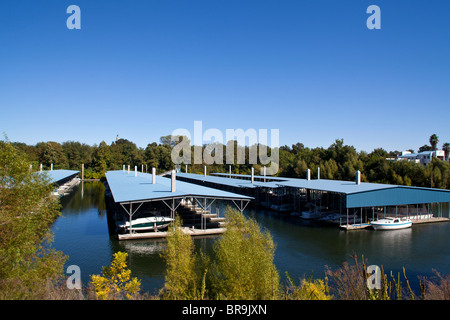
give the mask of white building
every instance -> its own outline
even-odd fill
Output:
[[[442,160],[445,160],[445,152],[442,150],[438,150],[434,151],[425,151],[418,153],[412,153],[409,151],[403,151],[401,155],[397,157],[396,161],[404,160],[411,161],[416,163],[420,163],[424,165],[426,165],[431,162],[432,158],[435,157]]]

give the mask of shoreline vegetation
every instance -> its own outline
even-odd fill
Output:
[[[293,279],[287,274],[287,283],[281,283],[279,272],[273,263],[276,247],[269,230],[262,230],[256,221],[229,207],[226,211],[227,231],[214,242],[214,254],[210,256],[195,252],[191,237],[181,232],[177,226],[181,223],[179,219],[170,227],[167,246],[162,255],[166,262],[165,283],[157,295],[141,291],[139,279],[132,277],[131,272],[127,267],[127,254],[122,252],[114,254],[111,265],[103,268],[102,275],[91,275],[91,281],[80,289],[68,289],[64,267],[68,257],[51,248],[52,235],[50,227],[61,213],[59,200],[50,196],[52,188],[46,175],[35,175],[30,170],[30,160],[16,145],[6,141],[0,141],[0,300],[130,300],[291,300],[450,300],[450,276],[437,273],[433,279],[421,278],[420,292],[413,292],[404,269],[403,274],[381,273],[381,289],[369,289],[367,282],[369,276],[366,269],[369,263],[362,257],[360,261],[354,256],[354,264],[345,263],[335,271],[325,267],[324,278]]]
[[[389,160],[401,155],[400,151],[388,151],[378,148],[369,153],[365,151],[357,152],[354,146],[345,145],[343,139],[337,139],[327,148],[320,147],[312,148],[305,147],[301,142],[288,146],[282,146],[278,149],[279,157],[279,169],[276,176],[295,178],[306,178],[307,168],[311,169],[313,179],[317,168],[320,168],[320,174],[322,179],[353,181],[357,170],[361,171],[361,182],[367,182],[450,189],[450,162],[434,158],[427,166],[409,161],[395,161]],[[63,169],[80,170],[84,163],[84,179],[101,179],[107,170],[121,170],[126,165],[150,172],[152,167],[156,168],[158,173],[166,172],[174,168],[171,156],[172,149],[184,137],[177,136],[173,142],[170,135],[160,137],[160,142],[149,143],[146,148],[138,148],[135,143],[126,139],[117,139],[108,145],[104,140],[98,145],[89,145],[75,141],[57,142],[40,142],[33,146],[18,142],[11,143],[21,152],[26,155],[34,171],[38,171],[41,163],[48,171],[52,164],[54,169]],[[229,172],[229,167],[225,158],[227,147],[233,147],[235,163],[238,148],[243,148],[247,159],[251,148],[262,148],[258,145],[240,147],[237,141],[230,141],[222,146],[224,158],[221,164],[208,165],[208,173],[222,172]],[[246,164],[232,164],[232,173],[241,174],[250,174],[252,166],[257,174],[262,170],[262,164],[248,164],[246,159]],[[437,150],[439,139],[434,133],[429,139],[430,145],[426,144],[418,148],[418,152]],[[204,164],[191,164],[187,166],[189,172],[203,174]],[[212,156],[208,152],[215,150],[211,145],[202,145],[202,154]],[[445,159],[449,157],[450,143],[443,143],[442,148],[445,152]],[[194,149],[198,147],[191,146],[191,163],[194,163]],[[271,148],[263,146],[268,149],[268,156],[272,152]],[[181,163],[181,170],[185,171],[185,166]]]

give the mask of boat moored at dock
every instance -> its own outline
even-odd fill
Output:
[[[399,218],[397,217],[393,218],[387,217],[389,218],[380,219],[370,222],[370,224],[374,229],[375,230],[393,230],[409,228],[412,226],[412,221],[408,218]]]
[[[149,217],[139,218],[131,221],[131,229],[135,231],[143,231],[154,230],[154,231],[158,230],[163,229],[169,226],[174,220],[173,218],[161,216],[155,216]],[[130,230],[130,221],[125,221],[117,225],[120,228],[126,230]]]

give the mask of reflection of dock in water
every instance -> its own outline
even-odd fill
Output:
[[[135,233],[118,234],[118,239],[121,240],[150,239],[166,238],[168,235],[168,231],[155,231],[157,232]],[[199,229],[184,227],[182,227],[182,231],[186,234],[193,236],[204,236],[219,235],[225,232],[226,228],[219,228]]]

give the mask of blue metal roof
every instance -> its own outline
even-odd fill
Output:
[[[439,203],[448,202],[450,203],[450,190],[437,189],[433,188],[425,188],[402,186],[397,186],[393,188],[373,190],[369,192],[363,192],[347,194],[347,208],[363,207],[382,206],[408,205],[413,204]]]
[[[75,175],[79,173],[79,171],[73,170],[64,170],[60,169],[62,170],[50,170],[38,171],[46,174],[49,176],[51,184],[52,183],[57,183],[60,181]]]
[[[309,180],[305,179],[275,177],[284,181],[262,182],[256,181],[252,184],[250,180],[252,175],[242,175],[232,174],[231,176],[244,178],[240,179],[225,177],[231,175],[224,173],[215,175],[219,175],[222,177],[212,176],[207,176],[196,174],[179,174],[192,179],[237,187],[245,187],[249,188],[264,187],[274,188],[279,187],[288,187],[324,191],[344,194],[346,197],[346,208],[415,204],[443,202],[450,202],[450,190],[404,186],[387,184],[361,182],[359,185],[354,181],[348,181],[321,179],[313,179]],[[260,178],[264,176],[254,176]]]
[[[224,185],[232,187],[245,188],[255,188],[256,186],[251,184],[251,181],[247,180],[229,178],[223,177],[211,176],[209,175],[205,176],[200,174],[184,173],[177,173],[178,176],[195,180],[200,181],[209,182]]]
[[[291,180],[294,178],[289,178],[274,176],[270,176],[254,175],[254,178],[263,179],[274,181],[286,181]],[[224,177],[231,177],[235,178],[238,177],[242,178],[251,179],[251,175],[239,174],[219,173],[211,173],[211,175],[216,175]]]
[[[266,182],[256,181],[252,184],[250,179],[242,179],[230,178],[223,176],[211,176],[209,175],[205,176],[200,174],[184,173],[177,173],[178,176],[204,182],[208,182],[227,186],[239,188],[254,188],[259,187],[278,188],[278,182]],[[246,175],[234,175],[239,176],[246,177]]]
[[[136,177],[134,172],[127,173],[121,170],[116,171],[110,171],[106,172],[106,178],[115,202],[122,203],[158,200],[162,200],[187,197],[192,196],[197,197],[223,199],[236,200],[250,200],[254,198],[233,193],[176,180],[176,192],[171,192],[171,179],[158,176],[155,177],[155,184],[152,183],[152,175],[138,172]]]
[[[291,179],[284,182],[279,182],[278,185],[299,188],[333,192],[337,193],[350,194],[360,192],[375,191],[373,190],[388,189],[398,187],[397,185],[382,184],[374,183],[370,183],[362,182],[358,184],[354,181],[329,180],[327,179],[313,179],[309,180],[305,179]]]

